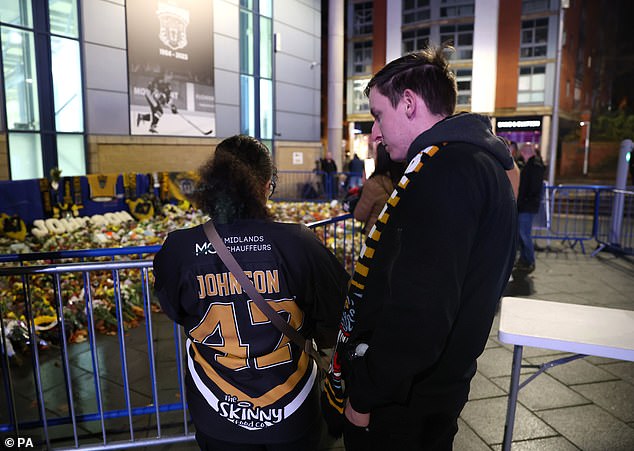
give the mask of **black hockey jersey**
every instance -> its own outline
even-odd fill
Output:
[[[202,226],[171,232],[154,260],[155,288],[163,309],[174,321],[183,326],[187,337],[187,399],[191,416],[197,429],[208,435],[225,441],[247,443],[271,443],[291,441],[305,433],[317,421],[318,411],[317,368],[308,355],[275,328],[249,297],[223,263],[207,239]],[[305,336],[323,335],[329,331],[334,341],[347,286],[348,275],[332,253],[325,248],[312,231],[301,225],[279,223],[263,220],[245,220],[227,225],[217,225],[218,232],[250,280],[271,306]]]

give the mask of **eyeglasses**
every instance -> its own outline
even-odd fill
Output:
[[[273,174],[269,184],[269,197],[270,199],[273,195],[275,191],[278,179],[277,174]]]

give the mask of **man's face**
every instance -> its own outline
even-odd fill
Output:
[[[412,141],[411,136],[411,125],[405,111],[405,105],[401,99],[395,109],[388,98],[380,93],[374,86],[370,91],[369,96],[369,101],[371,112],[375,120],[372,129],[372,136],[375,141],[383,142],[390,156],[393,161],[405,161],[407,152]]]

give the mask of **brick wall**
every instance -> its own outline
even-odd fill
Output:
[[[112,173],[174,171],[176,172],[196,170],[213,152],[221,139],[213,138],[146,137],[124,136],[90,136],[88,140],[89,156],[88,173]],[[322,148],[319,142],[284,142],[276,142],[276,164],[279,170],[313,170],[315,166],[315,160],[321,158]],[[302,164],[297,164],[299,155],[293,161],[293,153],[300,153]]]
[[[215,138],[146,137],[126,136],[93,136],[88,137],[88,173],[156,172],[161,171],[187,171],[197,169],[204,160],[211,154],[220,140]]]
[[[617,166],[620,146],[620,142],[591,142],[588,154],[588,174],[598,178],[604,178],[609,179],[615,177]],[[585,149],[583,144],[578,141],[562,143],[562,152],[559,160],[558,175],[562,177],[579,177],[583,175],[583,166]]]

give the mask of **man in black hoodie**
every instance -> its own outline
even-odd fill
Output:
[[[409,162],[403,178],[368,236],[355,269],[344,312],[333,366],[337,366],[344,348],[351,357],[343,369],[347,395],[344,436],[346,450],[365,449],[451,449],[459,415],[467,400],[470,382],[476,371],[476,359],[483,351],[499,300],[508,281],[514,261],[517,226],[517,214],[513,191],[506,172],[514,167],[513,159],[502,140],[493,135],[488,119],[474,114],[455,114],[456,82],[441,48],[431,48],[424,51],[404,56],[388,64],[372,78],[366,89],[374,119],[373,132],[386,147],[393,160]]]
[[[516,264],[516,268],[527,273],[531,273],[535,268],[535,259],[533,242],[531,237],[532,225],[535,215],[538,213],[541,201],[543,188],[543,181],[545,169],[541,159],[530,144],[525,144],[521,149],[521,155],[525,163],[521,170],[518,197],[517,196],[518,215],[519,249],[520,257]]]

